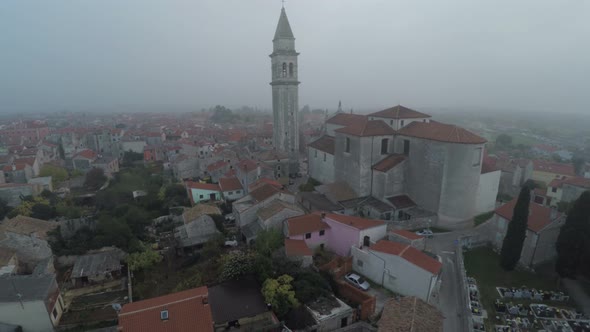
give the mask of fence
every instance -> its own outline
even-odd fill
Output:
[[[465,268],[464,263],[463,250],[461,245],[457,245],[455,248],[455,261],[457,267],[459,291],[460,300],[459,303],[460,304],[459,311],[466,314],[463,315],[465,321],[463,326],[467,327],[467,331],[473,331],[473,322],[471,312],[468,305],[469,297],[468,290],[467,277]]]

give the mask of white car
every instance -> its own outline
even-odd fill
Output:
[[[370,284],[360,276],[356,274],[352,273],[348,273],[345,277],[346,280],[353,285],[358,288],[366,291],[370,288]]]
[[[417,231],[416,234],[419,235],[424,236],[428,238],[434,237],[433,236],[434,233],[429,229],[422,229],[424,230]]]

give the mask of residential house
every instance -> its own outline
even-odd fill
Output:
[[[220,233],[218,230],[212,217],[206,214],[204,214],[187,222],[183,225],[176,227],[174,231],[174,237],[176,241],[178,250],[181,252],[189,251],[195,248],[200,248],[213,237]]]
[[[70,278],[74,287],[83,287],[96,284],[108,282],[117,279],[121,278],[122,274],[121,272],[122,266],[120,261],[124,259],[125,255],[121,250],[117,249],[82,255],[77,257],[72,270]]]
[[[72,159],[73,168],[77,170],[84,171],[88,171],[93,168],[94,163],[98,157],[97,153],[92,150],[88,149],[84,149],[73,156]]]
[[[266,184],[269,184],[273,186],[278,189],[284,189],[284,185],[274,180],[264,177],[260,178],[249,185],[249,191],[252,191]]]
[[[545,185],[547,185],[553,180],[557,178],[561,178],[566,177],[566,178],[575,176],[575,171],[573,165],[571,164],[560,163],[542,160],[534,160],[533,165],[532,180],[536,181]]]
[[[18,216],[14,218],[6,220],[0,224],[0,248],[10,249],[16,251],[20,262],[26,270],[32,271],[38,263],[52,257],[53,254],[48,242],[49,232],[57,228],[58,223],[22,216]]]
[[[137,140],[129,138],[124,138],[120,143],[120,149],[119,149],[122,153],[129,152],[139,153],[143,154],[144,152],[144,147],[146,146],[146,142],[143,140]]]
[[[280,182],[285,180],[288,184],[289,168],[289,156],[285,153],[278,151],[274,150],[270,150],[261,152],[255,155],[256,160],[267,167],[272,175],[272,178]]]
[[[316,192],[298,192],[297,195],[297,200],[299,204],[303,207],[309,212],[320,212],[324,211],[338,213],[344,213],[344,207],[338,203],[334,203],[330,200],[324,195]]]
[[[34,185],[39,186],[42,191],[45,190],[52,192],[53,190],[52,176],[48,176],[44,177],[38,177],[30,179],[29,179],[28,183]]]
[[[415,233],[407,230],[399,229],[388,233],[388,237],[389,241],[398,242],[404,244],[408,244],[415,248],[421,250],[425,250],[425,240],[424,236]]]
[[[231,165],[227,162],[223,160],[222,160],[215,162],[208,165],[206,169],[206,174],[210,176],[211,177],[211,181],[216,182],[218,182],[221,177],[230,169]]]
[[[191,289],[154,298],[129,303],[124,305],[118,316],[119,324],[119,331],[126,332],[163,331],[186,332],[193,331],[214,332],[211,308],[209,301],[209,293],[207,287],[203,286],[198,288]]]
[[[398,299],[392,298],[385,303],[381,317],[378,323],[378,332],[443,332],[443,323],[445,318],[439,310],[434,306],[416,297],[409,297],[402,297]]]
[[[519,263],[525,266],[533,266],[547,261],[552,259],[557,255],[555,245],[561,229],[565,221],[565,216],[554,209],[531,201],[529,207],[529,213],[526,234]],[[501,206],[495,210],[494,230],[492,242],[496,248],[501,249],[508,227],[508,223],[512,220],[514,208],[516,204],[517,198]]]
[[[48,332],[53,331],[58,325],[64,310],[64,304],[56,279],[55,274],[46,274],[42,275],[17,275],[4,277],[0,277],[0,322],[15,325],[22,327],[22,331],[29,331]]]
[[[262,208],[272,203],[276,199],[284,201],[293,205],[295,200],[293,195],[287,191],[279,189],[269,184],[266,184],[252,191],[247,195],[237,200],[232,203],[233,211],[237,225],[244,227],[249,224],[255,222],[258,218],[257,212]]]
[[[11,183],[27,183],[33,176],[33,170],[29,164],[23,163],[8,165],[3,167],[4,176],[6,182]]]
[[[495,161],[492,166],[501,171],[499,188],[499,192],[508,195],[513,196],[517,195],[524,183],[528,180],[532,178],[533,168],[533,162],[529,160],[523,159],[493,158]]]
[[[352,247],[353,269],[374,282],[394,292],[407,296],[415,296],[428,302],[438,286],[442,263],[410,245],[386,240],[379,240],[378,242],[369,246],[359,247]]]
[[[102,169],[103,170],[105,175],[110,178],[114,176],[114,174],[119,172],[119,159],[116,157],[99,157],[94,161],[93,166],[93,167]]]
[[[313,264],[313,252],[308,246],[304,240],[298,240],[286,238],[284,241],[284,248],[286,257],[290,260],[302,263],[301,264],[301,267],[306,268]]]
[[[185,185],[192,203],[195,204],[202,202],[211,201],[216,201],[221,200],[221,190],[218,184],[203,183],[199,182],[187,181],[186,180]]]
[[[39,193],[37,185],[30,184],[12,183],[5,183],[0,185],[0,199],[4,201],[8,206],[15,207],[22,203],[21,197],[31,196],[35,196]]]
[[[288,219],[294,217],[303,215],[305,213],[300,208],[293,204],[284,201],[280,199],[274,199],[267,205],[261,208],[257,211],[258,221],[263,229],[267,230],[272,229],[282,232],[283,228],[283,222]]]
[[[227,178],[223,177],[219,179],[219,186],[222,192],[223,197],[226,202],[233,201],[242,198],[245,194],[244,190],[240,181],[237,177],[233,177]]]
[[[329,297],[322,297],[307,305],[306,308],[313,318],[315,325],[313,326],[313,330],[322,332],[327,331],[334,331],[348,326],[355,322],[355,310],[339,299],[335,297],[327,298]]]
[[[244,159],[239,161],[236,168],[237,170],[237,176],[241,183],[243,187],[247,192],[249,191],[249,186],[253,183],[259,178],[260,174],[260,169],[258,163],[252,160],[248,159]]]
[[[191,179],[199,175],[198,168],[198,159],[193,156],[190,157],[184,154],[180,154],[174,157],[171,161],[171,166],[173,173],[176,178],[180,180],[184,180]]]
[[[349,256],[352,247],[358,247],[369,246],[371,242],[385,238],[387,233],[387,225],[382,221],[331,213],[316,213],[291,218],[286,221],[284,232],[289,239],[304,240],[309,247],[314,249],[318,247],[326,248],[335,253],[341,256]]]
[[[574,178],[569,178],[562,182],[562,194],[561,201],[568,202],[572,202],[578,199],[584,191],[590,190],[590,178],[576,177],[572,177]]]
[[[265,301],[260,291],[260,285],[252,278],[247,278],[237,281],[230,281],[209,287],[209,299],[214,325],[214,331],[226,331],[233,328],[238,328],[243,331],[270,331],[281,326],[281,324]]]

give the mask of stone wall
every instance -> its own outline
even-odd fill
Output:
[[[366,320],[374,314],[376,306],[376,297],[370,295],[366,292],[358,289],[344,281],[337,280],[339,296],[351,302],[356,305],[357,313],[357,320]]]

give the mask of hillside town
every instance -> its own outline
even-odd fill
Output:
[[[393,102],[388,108],[358,112],[336,100],[332,109],[300,107],[298,61],[294,34],[284,6],[279,13],[270,56],[271,68],[272,113],[249,106],[231,109],[221,105],[187,112],[62,112],[18,115],[0,118],[0,331],[204,331],[336,331],[361,332],[552,331],[575,332],[590,331],[590,207],[590,137],[561,136],[515,125],[509,119],[492,122],[458,115],[454,117]]]

